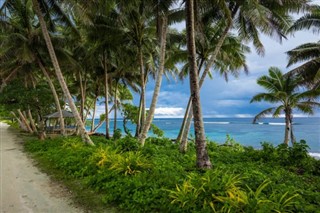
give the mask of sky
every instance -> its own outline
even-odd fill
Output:
[[[201,90],[201,100],[203,116],[208,117],[253,117],[263,110],[272,106],[270,103],[260,102],[250,103],[251,98],[256,94],[265,91],[256,82],[257,78],[268,73],[268,69],[273,66],[280,68],[284,73],[294,68],[296,66],[286,67],[288,61],[286,52],[304,43],[311,42],[315,42],[319,41],[319,35],[314,34],[310,31],[300,31],[288,36],[287,40],[283,40],[281,44],[277,41],[261,34],[261,40],[265,47],[265,57],[258,56],[250,43],[251,53],[246,55],[247,59],[247,64],[249,68],[249,75],[242,73],[238,78],[230,77],[228,83],[222,77],[215,73],[213,79],[207,78]],[[164,78],[162,84],[161,90],[158,101],[155,117],[183,117],[186,106],[188,101],[190,88],[188,78],[182,82],[171,80],[169,81]],[[154,80],[148,82],[146,95],[147,107],[149,106],[152,98],[154,86]],[[295,111],[295,117],[305,117],[308,116]],[[184,27],[184,23],[174,26],[180,30]],[[138,104],[139,98],[136,94],[134,103]],[[317,110],[314,116],[320,116],[320,111]],[[320,0],[313,3],[320,4]]]
[[[257,78],[268,73],[268,69],[272,66],[278,67],[284,72],[291,70],[294,66],[286,68],[287,62],[287,56],[285,52],[290,50],[301,44],[309,42],[314,42],[318,41],[318,36],[308,32],[297,32],[293,37],[291,36],[281,44],[265,36],[261,36],[266,51],[264,57],[258,56],[252,47],[252,53],[247,55],[247,62],[249,69],[249,75],[242,73],[238,78],[230,77],[228,83],[222,77],[215,73],[213,79],[207,78],[201,90],[201,100],[203,116],[206,117],[252,117],[261,111],[273,105],[262,102],[249,104],[251,99],[255,94],[265,91],[256,83]],[[180,82],[164,80],[161,88],[155,117],[182,117],[188,101],[190,88],[188,78],[184,82]],[[148,107],[152,98],[154,85],[154,81],[150,81],[147,86],[146,98]],[[297,113],[296,116],[303,116]],[[138,100],[137,95],[134,99]]]

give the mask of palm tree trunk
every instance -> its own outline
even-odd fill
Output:
[[[141,85],[141,89],[140,100],[138,117],[135,136],[138,137],[140,136],[142,126],[144,125],[145,119],[145,75],[144,68],[143,55],[141,46],[140,45],[138,49],[140,70],[141,79],[140,77]]]
[[[27,111],[30,122],[31,127],[33,131],[33,132],[38,133],[37,130],[33,117],[30,109],[27,110]]]
[[[48,83],[54,98],[55,103],[57,110],[59,114],[59,119],[61,134],[64,135],[65,135],[65,128],[64,119],[60,103],[59,98],[54,85],[46,69],[43,65],[40,59],[38,58],[36,58],[37,62],[45,77]]]
[[[293,133],[293,116],[291,111],[290,113],[290,118],[289,116],[290,120],[290,132],[291,142],[293,146],[296,141],[296,139]]]
[[[288,110],[285,110],[285,135],[284,142],[287,146],[289,142],[289,135],[291,130],[290,125],[290,116]]]
[[[17,111],[20,117],[20,119],[25,126],[28,132],[33,133],[34,133],[28,122],[26,118],[23,114],[19,108]]]
[[[91,130],[90,130],[92,133],[95,125],[95,121],[96,107],[97,98],[97,94],[95,94],[94,103],[93,108],[92,119],[91,126]]]
[[[188,58],[190,66],[190,88],[193,106],[194,123],[196,148],[197,162],[196,161],[197,167],[204,169],[212,167],[207,151],[206,146],[206,140],[204,130],[204,126],[203,122],[201,104],[200,99],[199,76],[198,78],[196,59],[195,34],[194,25],[194,0],[186,0],[186,22],[187,40]]]
[[[80,98],[81,96],[80,100],[81,98],[80,103],[80,116],[83,123],[84,121],[84,107],[85,103],[84,105],[85,100],[83,80],[81,74],[80,70],[79,72],[78,70],[79,83],[80,89],[79,87],[80,91]]]
[[[115,86],[114,102],[114,134],[117,128],[117,109],[118,111],[117,106],[117,101],[118,85],[118,81],[116,81]]]
[[[231,19],[228,23],[228,24],[218,42],[216,46],[214,51],[211,56],[209,62],[208,62],[204,71],[202,74],[199,84],[200,88],[200,90],[206,77],[214,63],[221,48],[224,42],[227,37],[229,31],[232,25]],[[190,129],[192,118],[192,113],[191,109],[192,105],[192,102],[190,102],[191,107],[187,108],[190,112],[186,113],[188,112],[186,111],[185,115],[188,115],[188,118],[183,120],[187,121],[186,122],[184,126],[185,129],[181,131],[183,132],[181,139],[179,141],[181,142],[180,147],[180,151],[184,152],[185,150],[186,152],[187,147],[183,147],[187,145],[187,137]],[[200,68],[199,71],[200,73]],[[191,96],[190,99],[191,101]]]
[[[0,93],[2,93],[7,84],[7,82],[11,80],[12,77],[16,74],[20,67],[19,65],[18,67],[17,67],[3,80],[1,85],[0,88]]]
[[[164,72],[165,61],[166,47],[167,25],[167,17],[163,16],[161,18],[161,28],[160,49],[160,61],[159,70],[157,76],[156,82],[151,104],[148,113],[147,118],[143,126],[141,134],[139,139],[142,146],[144,146],[145,140],[146,138],[152,122],[156,107],[156,105],[160,91],[162,81],[162,77]]]
[[[21,129],[25,130],[23,131],[28,131],[27,127],[25,125],[17,115],[12,111],[11,112],[11,113],[18,122]]]
[[[82,121],[78,111],[74,103],[71,95],[68,88],[63,76],[52,44],[46,25],[45,21],[42,15],[42,12],[39,5],[38,0],[32,0],[35,12],[39,20],[39,21],[44,38],[48,49],[49,54],[55,70],[57,78],[64,93],[66,97],[72,112],[74,116],[80,132],[82,139],[82,141],[89,144],[90,145],[94,145],[94,144],[87,133],[83,122]]]
[[[185,113],[181,128],[180,129],[179,134],[176,141],[181,144],[180,145],[179,148],[181,153],[185,153],[187,150],[187,143],[188,141],[187,136],[188,136],[191,124],[192,116],[192,109],[191,111],[192,105],[192,101],[190,96],[189,99]],[[200,72],[204,62],[204,61],[203,57],[200,62],[198,70],[198,74],[200,74]]]
[[[103,52],[103,63],[105,78],[105,96],[105,113],[106,131],[106,138],[108,139],[110,138],[109,127],[109,110],[108,105],[109,95],[108,86],[109,88],[108,81],[108,74],[107,63],[106,54],[107,53]]]

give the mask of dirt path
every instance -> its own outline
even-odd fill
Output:
[[[71,199],[66,197],[66,193],[63,193],[63,188],[57,184],[53,183],[48,176],[40,172],[37,168],[33,166],[32,160],[27,157],[25,153],[22,152],[22,142],[13,132],[8,129],[8,125],[0,123],[0,209],[1,213],[18,213],[22,212],[31,213],[33,212],[38,213],[73,213],[84,212],[79,209],[71,205]]]

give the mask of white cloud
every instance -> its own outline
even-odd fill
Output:
[[[251,114],[250,114],[235,114],[234,117],[239,118],[251,118],[255,116]]]
[[[183,117],[184,115],[184,108],[178,107],[158,107],[160,108],[156,108],[155,113],[155,117]]]

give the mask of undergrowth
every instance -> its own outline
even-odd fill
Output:
[[[87,200],[84,194],[82,200],[86,200],[87,205],[94,207],[106,205],[113,205],[126,212],[315,212],[319,211],[320,201],[320,162],[308,156],[306,142],[302,141],[291,148],[283,145],[276,147],[264,142],[261,150],[256,150],[251,147],[243,147],[229,139],[225,145],[219,145],[213,142],[208,143],[208,150],[214,169],[205,171],[195,168],[196,157],[194,144],[190,143],[187,153],[183,154],[179,153],[178,145],[173,143],[169,139],[151,138],[147,139],[145,146],[141,147],[135,138],[129,137],[107,140],[101,137],[92,137],[96,145],[95,147],[86,146],[76,137],[49,139],[43,142],[34,139],[27,141],[25,145],[25,150],[34,156],[46,171],[58,174],[60,179],[69,182],[73,191],[80,197],[85,191],[97,196]]]

